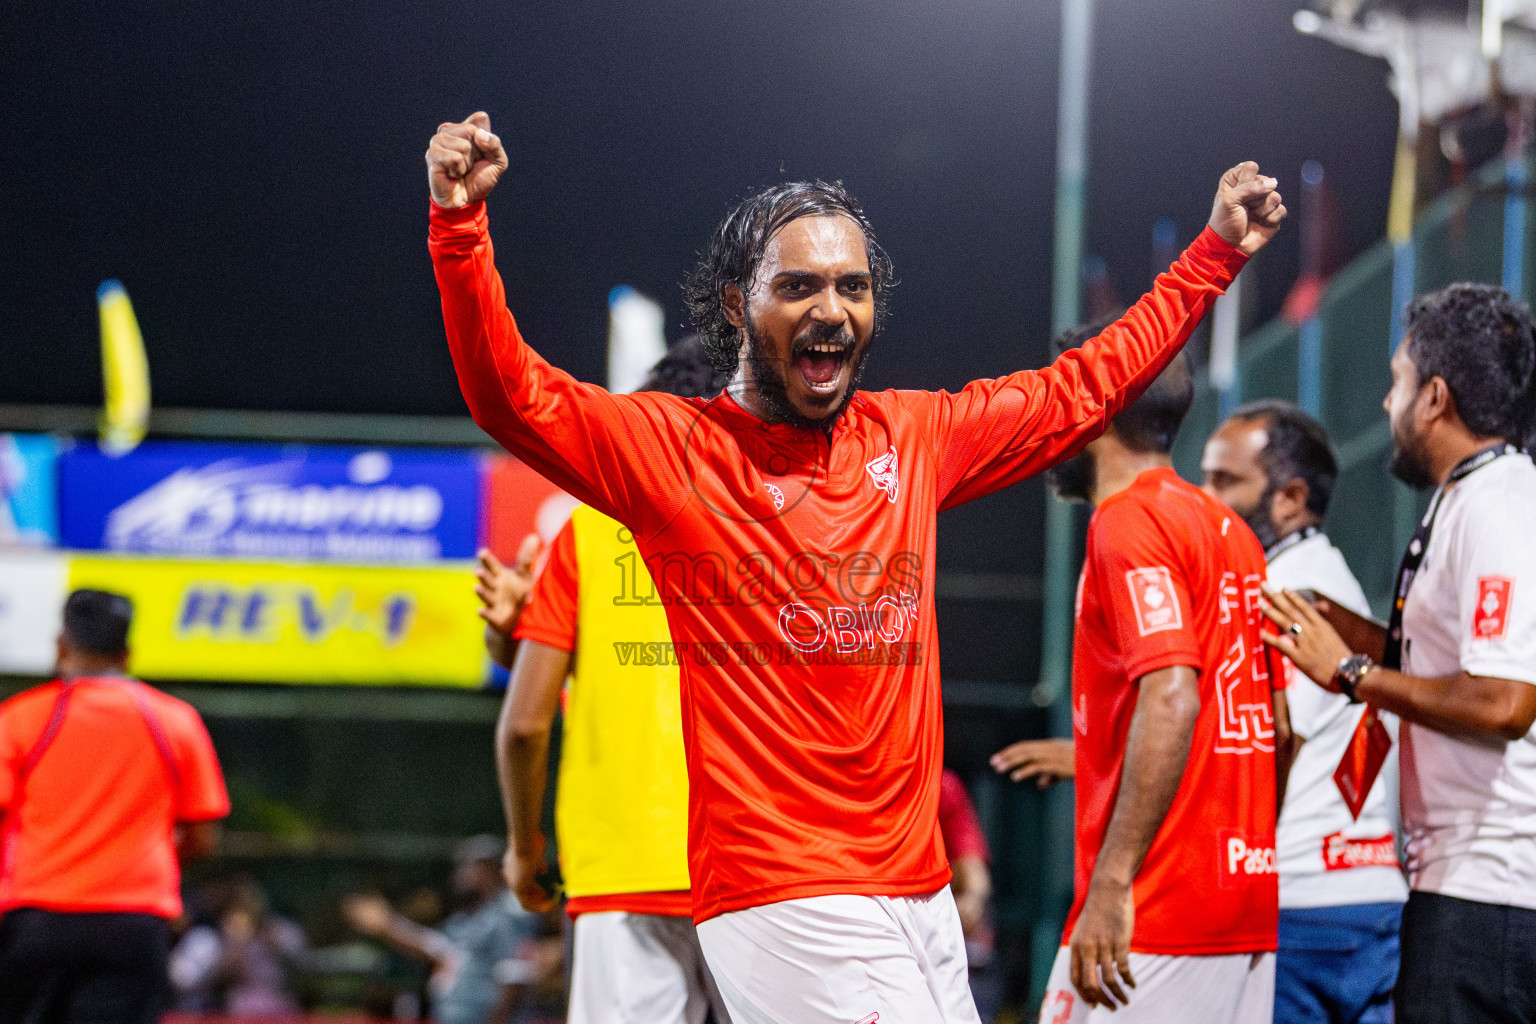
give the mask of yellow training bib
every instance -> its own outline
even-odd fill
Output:
[[[629,531],[616,521],[582,505],[572,515],[578,575],[577,633],[573,675],[568,684],[556,803],[556,827],[566,891],[573,897],[687,890],[687,777],[682,738],[679,675],[674,658],[657,655],[671,647],[665,612]]]

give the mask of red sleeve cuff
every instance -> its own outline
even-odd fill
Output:
[[[514,631],[513,638],[518,641],[529,640],[535,642],[570,653],[574,653],[574,638],[555,631],[543,629],[536,626],[525,627],[520,624]]]
[[[434,242],[456,239],[476,239],[488,230],[488,219],[486,213],[486,203],[482,200],[452,209],[440,206],[429,197],[430,216],[429,239]]]
[[[1225,290],[1250,258],[1239,249],[1228,242],[1207,225],[1185,251],[1183,258],[1210,280],[1214,284]]]
[[[1128,661],[1126,665],[1126,678],[1136,683],[1145,676],[1160,670],[1177,666],[1190,667],[1197,675],[1204,674],[1199,653],[1187,651],[1170,650],[1165,652],[1149,656],[1141,660]]]

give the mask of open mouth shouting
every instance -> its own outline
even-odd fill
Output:
[[[850,334],[845,326],[829,337],[796,341],[791,362],[811,392],[817,396],[832,397],[840,391],[845,382],[845,370],[851,363],[855,346]]]

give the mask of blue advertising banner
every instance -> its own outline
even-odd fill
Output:
[[[304,559],[364,563],[408,563],[474,557],[482,499],[482,455],[469,451],[152,441],[119,458],[108,457],[92,444],[81,444],[65,454],[58,463],[62,543],[71,548],[213,557]]]
[[[57,466],[61,443],[52,436],[39,434],[0,434],[0,546],[50,546],[59,543],[59,529],[57,501]]]

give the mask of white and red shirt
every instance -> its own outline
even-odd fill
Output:
[[[450,348],[465,399],[481,428],[552,482],[631,529],[666,611],[682,677],[682,722],[689,781],[689,856],[694,918],[818,894],[911,895],[935,891],[950,879],[937,823],[942,753],[942,715],[934,606],[936,514],[1037,474],[1093,438],[1161,372],[1246,258],[1208,229],[1123,319],[1047,368],[973,383],[959,392],[859,392],[830,432],[764,422],[725,395],[690,400],[656,393],[613,395],[553,367],[522,341],[496,270],[484,203],[453,210],[432,207],[430,241]]]
[[[1431,679],[1464,673],[1536,684],[1536,468],[1526,454],[1512,453],[1499,457],[1446,490],[1422,563],[1405,603],[1403,672]],[[1514,742],[1491,737],[1457,737],[1406,722],[1401,729],[1401,796],[1411,888],[1480,902],[1536,909],[1536,728]]]
[[[1135,920],[1131,951],[1150,954],[1213,955],[1276,950],[1278,914],[1275,833],[1274,722],[1268,663],[1260,637],[1260,587],[1266,575],[1263,551],[1250,529],[1235,513],[1165,467],[1142,472],[1131,486],[1100,503],[1091,521],[1079,591],[1074,645],[1073,695],[1076,777],[1075,902],[1064,933],[1071,938],[1119,792],[1140,678],[1159,669],[1185,665],[1198,670],[1201,705],[1182,782],[1134,882]]]
[[[1272,663],[1283,666],[1292,729],[1303,742],[1290,769],[1285,798],[1277,826],[1281,909],[1405,901],[1408,890],[1398,863],[1397,750],[1394,745],[1356,819],[1351,814],[1333,778],[1366,708],[1315,684],[1286,659],[1276,657]],[[1356,614],[1370,618],[1370,608],[1361,587],[1338,550],[1320,531],[1281,548],[1267,564],[1270,583],[1291,590],[1311,589]],[[1379,718],[1395,739],[1399,720],[1383,712]]]

